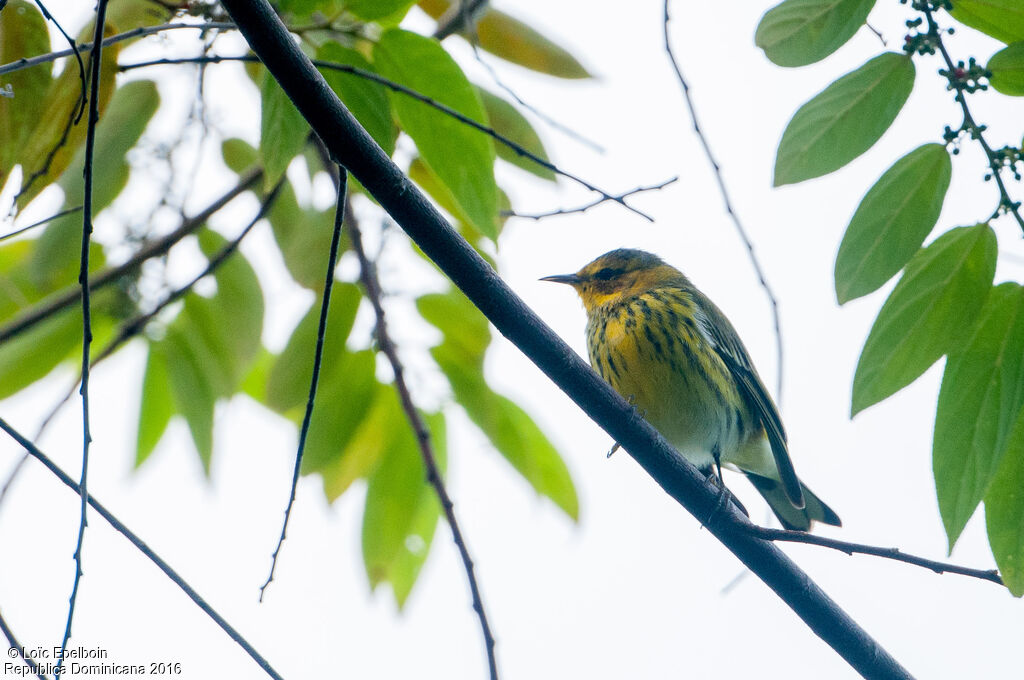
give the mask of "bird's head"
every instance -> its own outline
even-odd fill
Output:
[[[588,314],[602,306],[635,296],[653,288],[672,283],[686,282],[684,275],[653,254],[638,249],[617,249],[602,255],[573,274],[547,276],[540,280],[570,284],[581,297]]]

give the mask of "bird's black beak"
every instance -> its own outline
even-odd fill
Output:
[[[583,282],[583,279],[576,274],[565,274],[561,275],[555,275],[543,277],[538,280],[543,281],[556,282],[575,286]]]

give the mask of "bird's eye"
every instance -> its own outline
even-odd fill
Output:
[[[622,273],[620,271],[610,267],[606,267],[597,272],[594,276],[595,279],[607,281]]]

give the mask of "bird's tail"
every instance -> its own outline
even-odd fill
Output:
[[[752,473],[746,472],[747,477],[764,498],[785,529],[809,531],[814,521],[841,527],[841,521],[834,511],[801,482],[805,503],[805,508],[797,508],[793,505],[780,482]]]

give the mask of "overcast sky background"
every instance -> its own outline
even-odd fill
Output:
[[[476,564],[504,678],[853,678],[857,675],[758,580],[749,575],[724,594],[743,567],[623,452],[605,460],[612,441],[500,335],[488,357],[487,372],[494,385],[528,409],[565,455],[582,501],[578,526],[520,480],[456,407],[449,410],[449,488]],[[782,409],[799,475],[841,515],[845,527],[821,533],[942,559],[946,548],[931,476],[931,435],[942,361],[900,394],[849,421],[851,379],[863,340],[890,287],[838,309],[831,284],[834,257],[846,223],[869,186],[895,159],[961,121],[935,58],[917,59],[918,81],[906,108],[878,145],[838,173],[792,187],[770,188],[776,143],[794,110],[829,83],[885,49],[900,50],[910,10],[894,1],[882,0],[869,19],[889,45],[864,28],[832,58],[792,71],[773,66],[752,43],[764,5],[673,2],[672,40],[711,144],[781,307],[785,359]],[[295,427],[241,396],[219,407],[212,477],[204,479],[184,423],[177,419],[147,465],[131,471],[144,352],[140,343],[94,372],[90,491],[166,559],[286,677],[407,678],[483,678],[487,661],[462,568],[446,525],[439,526],[430,556],[402,616],[386,586],[369,595],[360,554],[362,484],[328,507],[318,477],[303,478],[276,578],[262,605],[256,601],[280,527],[297,437]],[[570,272],[607,250],[624,245],[652,250],[687,273],[731,317],[770,387],[778,371],[769,305],[723,206],[662,47],[662,3],[528,2],[494,4],[530,22],[576,54],[598,78],[574,83],[547,78],[484,56],[522,98],[607,148],[600,155],[536,121],[554,162],[612,192],[681,177],[673,186],[633,201],[658,220],[653,225],[615,205],[543,221],[511,220],[501,238],[496,259],[508,283],[582,355],[585,315],[571,290],[536,281],[543,275]],[[924,678],[1007,677],[1019,669],[1024,605],[993,584],[813,547],[785,546],[791,556],[914,675]],[[72,646],[103,647],[116,663],[181,662],[184,677],[264,677],[259,668],[146,559],[91,513]],[[37,463],[29,463],[0,511],[0,608],[26,647],[59,645],[73,575],[79,501]],[[401,294],[440,284],[425,266],[415,266],[403,233],[392,231],[386,239],[380,276],[393,297],[391,323],[419,399],[428,407],[443,398],[443,381],[423,357],[436,336],[412,318]],[[267,286],[267,345],[278,350],[313,296],[289,285],[265,224],[243,245]],[[220,133],[258,140],[259,99],[234,64],[207,71],[208,114]],[[998,199],[980,153],[968,142],[954,161],[953,180],[936,233],[989,215]],[[499,176],[518,211],[536,212],[584,204],[592,197],[564,181],[554,188],[505,167]],[[165,108],[146,134],[150,141],[166,137],[188,111],[195,81],[193,69],[164,67],[130,75],[158,79]],[[75,375],[69,366],[0,405],[0,415],[29,435]],[[993,146],[1019,143],[1024,105],[989,92],[969,99]],[[64,410],[39,445],[77,479],[80,462],[80,414],[77,404]],[[204,146],[190,209],[196,211],[233,184],[212,138]],[[1020,232],[1005,218],[995,223],[1001,253],[995,281],[1022,279]],[[956,563],[993,567],[980,511],[952,554]],[[947,40],[954,58],[986,60],[1000,45],[968,28]],[[131,55],[195,54],[194,36],[185,31],[132,46]],[[104,215],[96,237],[110,241],[143,210],[128,198]],[[235,234],[255,211],[255,200],[246,199],[211,221],[224,234]],[[458,37],[445,42],[477,83],[490,79]],[[67,1],[49,5],[70,30],[85,22],[87,8]],[[749,485],[734,475],[727,480],[758,519],[766,512]],[[0,477],[19,459],[18,447],[0,439]],[[217,42],[222,54],[242,54],[242,39],[232,34]],[[128,193],[156,192],[142,171]],[[55,205],[41,200],[23,219],[46,215]],[[407,25],[425,30],[431,24],[414,8]],[[328,186],[318,184],[313,200],[330,202]],[[187,276],[188,256],[175,256],[171,263]],[[363,314],[355,335],[369,333],[370,314]],[[355,273],[346,259],[341,276]]]

